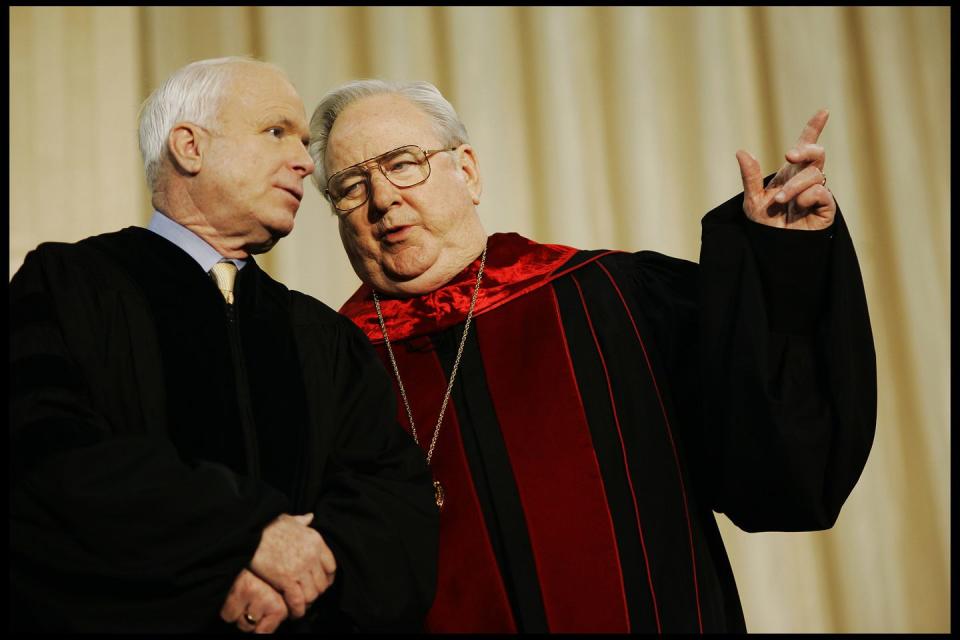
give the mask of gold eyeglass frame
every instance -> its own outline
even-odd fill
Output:
[[[400,189],[410,188],[424,183],[430,176],[432,172],[432,167],[429,161],[430,157],[437,153],[447,151],[454,151],[461,145],[431,150],[426,150],[415,144],[408,144],[388,151],[376,156],[347,167],[330,176],[327,181],[327,185],[324,191],[324,196],[330,203],[338,215],[345,215],[362,206],[369,201],[372,189],[370,183],[370,170],[366,167],[372,163],[376,165],[388,182]],[[427,172],[423,179],[413,184],[402,186],[398,185],[391,180],[381,163],[384,158],[409,147],[414,147],[422,153],[425,159],[419,165],[427,164]],[[334,202],[330,187],[333,180],[338,176],[355,169],[365,169],[365,180],[368,184],[366,197],[360,204],[345,210],[338,207]]]

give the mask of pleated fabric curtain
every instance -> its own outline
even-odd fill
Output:
[[[10,276],[28,251],[44,240],[71,241],[127,225],[146,225],[151,209],[137,149],[136,114],[147,94],[177,67],[201,58],[248,54],[283,66],[304,97],[308,117],[324,93],[338,82],[364,77],[433,81],[457,108],[477,153],[485,183],[480,213],[488,232],[516,231],[540,241],[587,248],[648,249],[693,260],[698,257],[700,216],[742,189],[734,153],[739,147],[754,152],[766,172],[774,172],[810,115],[823,105],[832,111],[821,141],[827,149],[826,172],[851,231],[863,270],[877,348],[879,387],[878,431],[871,459],[832,531],[745,534],[718,515],[751,632],[941,632],[949,630],[949,451],[950,11],[949,7],[244,7],[11,7],[10,12]],[[342,251],[335,221],[319,193],[309,185],[292,235],[257,261],[283,282],[338,307],[359,284]]]

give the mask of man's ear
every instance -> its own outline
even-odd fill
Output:
[[[180,172],[195,176],[200,171],[209,136],[205,130],[194,123],[186,122],[179,122],[173,126],[167,140],[167,146],[173,165]]]
[[[472,197],[474,205],[480,204],[480,196],[482,192],[482,179],[480,173],[478,160],[474,149],[468,144],[463,144],[458,151],[458,155],[461,171],[466,185]]]

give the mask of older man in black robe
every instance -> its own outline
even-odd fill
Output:
[[[704,216],[700,265],[650,252],[586,251],[534,242],[514,234],[485,234],[477,213],[482,184],[477,157],[452,106],[428,83],[394,84],[362,80],[336,88],[321,101],[311,121],[311,153],[318,167],[314,179],[334,207],[347,255],[364,284],[342,308],[377,345],[397,384],[399,418],[427,453],[442,514],[438,592],[426,624],[429,631],[520,632],[743,632],[743,610],[712,511],[725,513],[745,531],[830,528],[862,470],[872,443],[876,413],[875,356],[863,288],[851,240],[822,173],[825,155],[817,140],[829,114],[821,110],[808,122],[782,169],[765,184],[757,160],[742,150],[738,155],[745,192]]]

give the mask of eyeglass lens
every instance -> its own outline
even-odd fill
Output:
[[[425,155],[419,147],[411,145],[392,151],[378,159],[377,163],[387,179],[397,187],[410,187],[422,182],[429,176],[430,168]],[[357,167],[331,177],[329,189],[334,206],[340,210],[349,210],[360,206],[367,200],[369,188],[368,170],[361,167]]]

